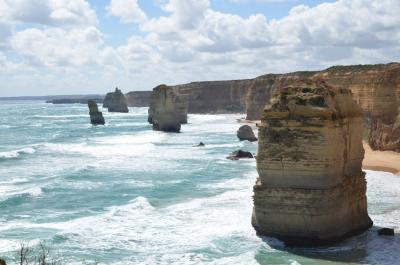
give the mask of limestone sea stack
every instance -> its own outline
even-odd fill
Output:
[[[257,158],[257,168],[259,176],[254,187],[254,203],[252,223],[258,234],[271,236],[281,239],[288,245],[317,245],[335,242],[363,231],[373,225],[367,211],[366,186],[365,174],[361,168],[364,152],[362,144],[362,110],[352,98],[350,90],[331,87],[321,81],[306,80],[295,81],[275,94],[264,110],[259,128],[259,146]]]
[[[127,103],[126,99],[124,95],[121,91],[120,89],[116,88],[114,92],[107,93],[107,94],[104,99],[103,104],[103,108],[108,108],[109,113],[110,112],[114,112],[127,113],[129,112],[128,106],[127,108]]]
[[[96,101],[92,100],[89,100],[88,102],[89,112],[90,116],[91,124],[96,125],[104,125],[105,123],[104,116],[103,118],[102,112],[99,112],[98,107]]]
[[[246,140],[250,141],[251,142],[257,141],[257,138],[254,133],[252,129],[249,125],[244,125],[240,127],[237,132],[237,136],[241,141]]]
[[[149,123],[153,124],[153,129],[162,131],[171,132],[179,132],[181,128],[181,124],[187,123],[187,102],[184,97],[171,87],[164,85],[160,85],[153,89],[153,91],[150,102],[150,106],[148,112],[149,113],[148,118]]]

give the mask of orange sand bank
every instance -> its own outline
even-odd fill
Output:
[[[373,151],[368,144],[364,142],[365,156],[363,163],[363,167],[364,169],[389,172],[400,176],[400,153],[395,152],[391,151]]]

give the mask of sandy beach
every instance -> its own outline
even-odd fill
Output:
[[[363,163],[363,168],[366,169],[372,170],[389,172],[394,174],[400,176],[400,153],[395,152],[391,151],[373,151],[368,144],[364,142],[365,156]]]

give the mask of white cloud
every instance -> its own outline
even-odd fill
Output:
[[[0,11],[1,19],[23,23],[31,23],[44,25],[59,26],[93,25],[97,23],[96,11],[92,10],[88,2],[84,0],[4,0],[0,0]]]
[[[112,0],[106,9],[110,15],[119,17],[122,23],[136,23],[142,34],[129,37],[125,44],[115,47],[108,46],[103,35],[96,26],[96,15],[90,15],[93,11],[87,2],[79,0],[71,0],[70,3],[87,3],[73,8],[65,3],[69,1],[44,0],[27,1],[17,0],[21,5],[6,6],[1,4],[8,0],[0,0],[0,13],[7,14],[7,7],[15,11],[8,11],[12,16],[0,19],[0,36],[5,36],[0,42],[0,50],[8,49],[17,54],[19,66],[23,64],[29,69],[48,69],[46,82],[58,82],[51,73],[59,77],[59,71],[68,71],[68,76],[63,74],[64,86],[69,80],[73,84],[86,84],[101,85],[100,80],[106,84],[124,85],[130,88],[150,89],[159,83],[173,84],[198,80],[229,79],[252,77],[270,72],[282,72],[318,69],[337,64],[379,63],[400,60],[400,6],[397,0],[339,0],[333,3],[326,3],[313,7],[299,5],[292,9],[284,18],[268,20],[264,14],[256,14],[246,17],[213,10],[209,0],[159,0],[160,7],[165,13],[158,17],[152,17],[145,13],[136,0]],[[38,23],[45,26],[14,31],[10,25],[21,21]],[[7,53],[0,58],[4,66],[7,62]],[[44,4],[42,11],[32,12],[38,9],[38,4]],[[58,9],[48,3],[59,3]],[[42,16],[38,17],[37,12],[44,12]],[[78,18],[72,14],[83,14]],[[34,76],[39,81],[40,76]]]
[[[115,16],[120,17],[120,21],[123,23],[139,23],[147,20],[147,17],[143,10],[139,7],[138,0],[111,0],[110,4],[106,7],[108,14]]]
[[[103,43],[101,33],[94,27],[89,27],[85,28],[79,28],[70,30],[66,30],[59,28],[40,29],[32,28],[20,31],[13,36],[10,41],[12,49],[19,54],[25,57],[28,64],[32,64],[37,66],[52,67],[76,67],[98,63],[98,58],[99,49]]]

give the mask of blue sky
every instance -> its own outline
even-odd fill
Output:
[[[268,73],[280,73],[301,70],[315,70],[339,64],[363,64],[399,61],[400,49],[400,0],[339,0],[335,1],[299,0],[0,0],[0,96],[104,93],[118,86],[124,91],[149,90],[162,82],[170,85],[195,81],[249,78]]]

